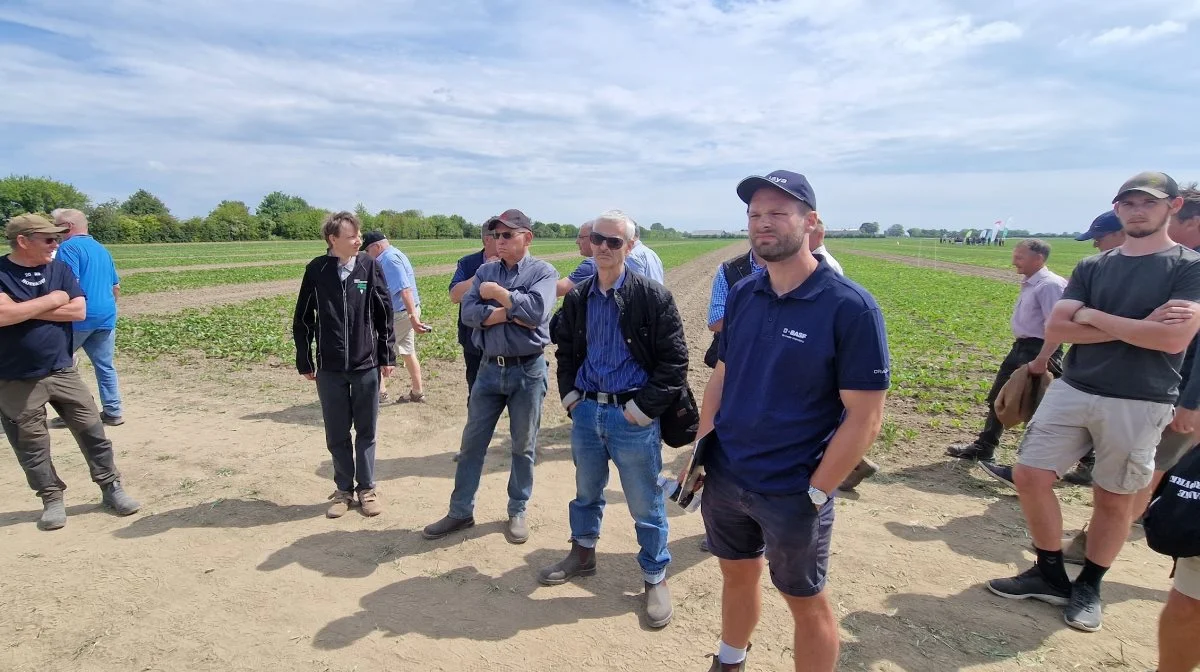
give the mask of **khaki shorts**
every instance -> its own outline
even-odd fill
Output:
[[[1175,570],[1174,589],[1192,599],[1200,600],[1200,557],[1178,558]]]
[[[1019,450],[1018,463],[1034,468],[1052,471],[1061,477],[1094,447],[1097,460],[1092,472],[1094,483],[1104,490],[1118,494],[1133,494],[1150,484],[1155,466],[1155,449],[1164,430],[1173,418],[1174,410],[1172,404],[1104,397],[1079,391],[1060,379],[1052,383],[1028,425]]]
[[[1195,433],[1182,434],[1168,428],[1164,430],[1155,452],[1155,471],[1166,472],[1176,465],[1182,458],[1197,442]]]
[[[402,310],[394,313],[394,327],[396,350],[397,356],[415,355],[415,335],[409,315],[408,311]],[[418,305],[414,312],[418,319],[420,319],[420,308]]]

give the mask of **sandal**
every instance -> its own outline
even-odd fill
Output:
[[[426,401],[426,395],[423,393],[418,393],[410,391],[408,397],[408,401],[412,403],[422,403]]]

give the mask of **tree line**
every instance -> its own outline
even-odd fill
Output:
[[[103,243],[156,243],[248,241],[277,239],[296,240],[320,240],[322,223],[330,211],[310,205],[303,197],[277,191],[267,194],[252,212],[244,201],[224,200],[204,217],[177,218],[163,201],[145,189],[139,189],[122,202],[116,199],[96,204],[84,193],[71,184],[45,177],[13,175],[0,180],[0,216],[4,219],[23,213],[48,214],[61,207],[82,210],[88,217],[90,234]],[[462,238],[479,239],[482,227],[458,215],[426,214],[416,208],[400,211],[387,209],[372,214],[360,203],[355,211],[362,222],[364,231],[379,230],[392,239]],[[535,221],[532,229],[538,238],[576,238],[578,225]],[[688,235],[656,222],[643,231],[643,237],[650,239],[680,239]]]

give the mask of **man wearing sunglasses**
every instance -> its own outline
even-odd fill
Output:
[[[463,433],[448,515],[423,529],[425,539],[438,539],[474,525],[473,511],[486,453],[502,411],[509,410],[512,456],[508,486],[508,522],[504,529],[505,540],[518,545],[529,539],[525,511],[532,492],[537,433],[540,427],[542,405],[547,389],[547,364],[542,352],[550,340],[548,325],[556,297],[557,270],[550,264],[528,254],[533,235],[531,220],[519,210],[511,209],[487,221],[483,227],[495,237],[499,262],[484,263],[476,273],[472,285],[460,302],[462,322],[472,329],[472,343],[484,353],[468,405],[468,417]]]
[[[567,295],[555,333],[558,387],[563,406],[573,418],[572,453],[576,471],[577,495],[569,506],[572,548],[565,559],[538,572],[543,585],[559,585],[574,577],[596,573],[595,547],[600,533],[610,461],[616,466],[641,549],[637,557],[644,578],[647,623],[652,627],[664,627],[672,618],[672,604],[665,577],[671,557],[667,547],[668,527],[663,493],[656,480],[662,467],[660,418],[686,384],[688,353],[681,319],[671,293],[658,282],[628,270],[624,264],[633,244],[634,222],[618,211],[609,211],[595,220],[590,240],[598,273],[575,286]]]
[[[65,483],[58,477],[50,457],[51,443],[46,421],[45,404],[52,404],[71,430],[82,452],[93,479],[101,488],[103,505],[121,515],[134,514],[141,506],[124,491],[114,461],[113,449],[91,394],[74,367],[72,357],[72,324],[87,317],[86,299],[68,264],[51,259],[67,227],[58,227],[39,215],[23,215],[12,218],[5,227],[11,253],[0,259],[0,414],[4,430],[31,487],[42,499],[44,509],[37,526],[43,530],[60,529],[67,523],[64,497]]]

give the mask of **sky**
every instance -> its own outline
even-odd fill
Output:
[[[281,190],[328,209],[409,210],[462,215],[475,223],[512,206],[543,222],[578,223],[616,207],[643,223],[660,222],[681,230],[745,228],[745,209],[733,190],[742,177],[786,168],[807,175],[828,228],[855,228],[863,221],[927,228],[980,228],[1002,219],[1014,227],[1046,232],[1083,230],[1108,205],[1122,181],[1141,170],[1165,170],[1182,183],[1200,179],[1200,135],[1193,131],[1200,87],[1200,0],[1012,0],[996,3],[921,0],[458,0],[442,3],[412,0],[213,0],[191,3],[156,0],[0,0],[0,173],[43,175],[71,182],[98,202],[148,188],[180,216],[204,215],[223,199],[243,200],[253,209],[267,192]]]

